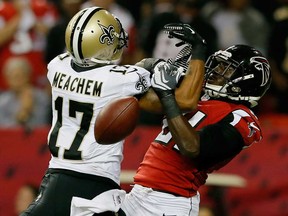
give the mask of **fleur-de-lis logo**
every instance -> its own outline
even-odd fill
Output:
[[[113,43],[114,41],[114,36],[115,30],[113,25],[110,25],[107,27],[99,23],[98,25],[99,25],[103,33],[100,37],[100,39],[99,37],[100,43],[105,44],[106,42],[108,46],[109,45]]]
[[[148,83],[146,79],[144,79],[146,78],[137,73],[138,77],[139,75],[139,80],[136,82],[135,87],[136,89],[142,91],[140,92],[145,92],[147,91],[149,87],[148,88]]]
[[[256,57],[252,57],[250,60],[252,64],[253,63],[254,64],[256,69],[261,72],[262,72],[262,81],[260,86],[264,86],[269,80],[270,76],[270,67],[268,62],[266,58],[262,57],[258,57],[260,56]]]

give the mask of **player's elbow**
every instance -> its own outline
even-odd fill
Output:
[[[198,157],[200,152],[198,149],[194,149],[196,150],[186,150],[181,152],[182,154],[183,155],[189,158],[194,159]]]
[[[192,144],[191,142],[186,144],[184,143],[182,143],[180,150],[181,154],[189,158],[194,159],[198,157],[200,153],[200,145],[198,141],[194,141]]]

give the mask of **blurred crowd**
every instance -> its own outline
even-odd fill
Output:
[[[273,83],[270,89],[262,101],[257,111],[261,114],[274,113],[281,113],[288,114],[288,0],[266,0],[265,4],[260,0],[144,0],[140,1],[126,0],[58,0],[0,0],[0,127],[12,127],[19,126],[32,127],[50,124],[51,114],[49,89],[46,76],[47,68],[47,63],[59,54],[65,52],[65,29],[68,22],[73,15],[81,9],[91,6],[99,6],[108,10],[119,18],[124,28],[129,34],[129,43],[120,64],[133,64],[146,57],[154,57],[167,59],[175,57],[179,49],[172,40],[168,39],[167,35],[163,33],[162,28],[166,23],[179,22],[188,23],[205,38],[208,44],[208,55],[221,48],[225,48],[235,44],[246,44],[255,47],[268,57],[272,68]],[[140,119],[140,124],[159,124],[161,117],[142,112]]]

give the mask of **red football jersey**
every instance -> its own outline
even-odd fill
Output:
[[[134,183],[147,187],[165,191],[187,197],[193,196],[201,185],[205,184],[208,175],[206,174],[222,167],[229,162],[233,158],[228,158],[227,160],[217,164],[210,169],[205,171],[199,171],[193,161],[181,155],[176,144],[173,140],[166,119],[164,119],[163,124],[162,131],[151,144],[141,164],[140,165],[134,178]],[[242,137],[244,142],[244,147],[248,147],[255,142],[261,141],[262,137],[260,126],[257,118],[250,109],[242,105],[238,105],[216,100],[212,100],[199,102],[198,109],[194,112],[188,113],[185,115],[191,125],[199,130],[208,125],[214,124],[218,122],[228,115],[234,115],[230,123],[233,126],[238,130]]]

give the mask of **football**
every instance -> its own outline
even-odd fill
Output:
[[[140,109],[138,101],[135,97],[131,96],[119,98],[111,101],[102,108],[99,113],[96,119],[94,131],[95,138],[98,144],[112,144],[122,140],[127,136],[131,134],[136,127],[139,115]]]

